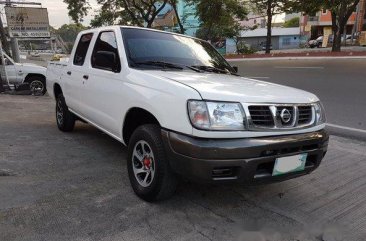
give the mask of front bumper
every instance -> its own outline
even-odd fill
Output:
[[[201,182],[215,183],[228,182],[235,182],[248,184],[267,183],[282,181],[310,173],[316,169],[325,155],[327,151],[329,136],[325,130],[309,133],[292,135],[256,138],[228,139],[209,139],[197,138],[165,130],[162,130],[162,136],[167,156],[170,162],[171,167],[176,173],[193,180]],[[305,170],[300,172],[289,173],[284,175],[272,177],[272,172],[276,158],[295,155],[303,153],[308,153]]]

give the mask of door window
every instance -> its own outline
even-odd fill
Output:
[[[91,63],[92,67],[95,68],[109,71],[116,72],[116,73],[121,71],[121,64],[118,52],[116,37],[114,32],[110,31],[106,32],[101,32],[95,44],[92,56]]]
[[[90,33],[82,35],[78,44],[73,61],[74,65],[82,66],[84,64],[86,55],[90,44],[93,36],[93,33]]]

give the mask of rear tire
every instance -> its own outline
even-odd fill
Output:
[[[173,195],[176,189],[177,181],[176,177],[172,170],[166,157],[164,147],[161,136],[161,129],[158,125],[150,124],[139,126],[133,133],[128,146],[128,161],[127,165],[130,182],[133,189],[137,196],[144,200],[149,202],[154,201],[167,199]]]
[[[76,119],[73,113],[70,112],[67,106],[63,95],[59,94],[56,100],[56,119],[57,125],[59,129],[60,130],[64,132],[69,132],[73,131]]]

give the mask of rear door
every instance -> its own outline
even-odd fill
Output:
[[[123,81],[124,78],[121,73],[121,61],[117,42],[116,33],[112,30],[105,30],[100,32],[96,38],[95,44],[90,59],[90,65],[87,73],[83,73],[87,76],[82,95],[85,113],[84,113],[87,118],[110,133],[116,136],[119,136],[122,127],[119,121],[121,117],[122,113],[120,100],[123,99],[124,94]],[[115,61],[108,61],[112,59]]]
[[[81,99],[80,97],[84,83],[84,79],[83,77],[87,67],[87,55],[89,51],[94,34],[93,32],[82,34],[76,43],[77,45],[72,54],[73,58],[69,60],[69,63],[62,74],[64,90],[64,94],[67,105],[74,111],[80,114],[83,114]]]

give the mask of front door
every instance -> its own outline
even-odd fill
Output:
[[[121,74],[121,62],[118,50],[116,36],[114,31],[104,31],[98,34],[90,60],[90,67],[87,72],[84,72],[84,87],[82,95],[82,101],[85,112],[85,117],[112,134],[118,137],[120,134],[122,127],[120,121],[123,112],[121,108],[122,103],[118,103],[124,94],[123,91],[123,77]]]

